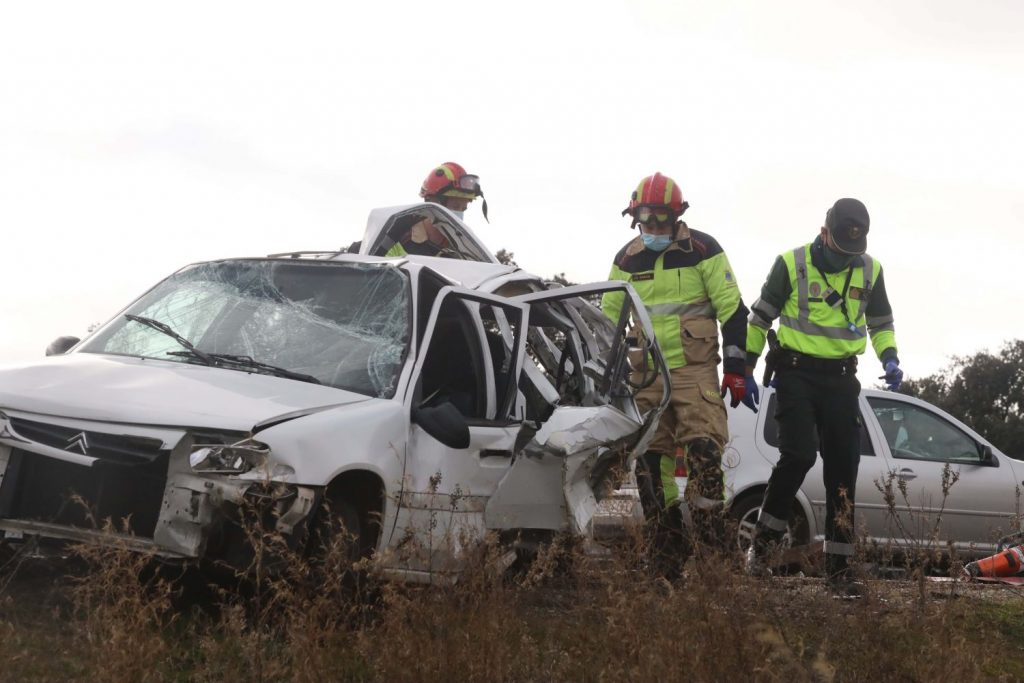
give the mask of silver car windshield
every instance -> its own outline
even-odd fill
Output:
[[[409,278],[405,272],[387,265],[255,259],[198,264],[182,270],[160,283],[124,312],[163,323],[204,353],[247,357],[256,362],[316,378],[320,383],[376,397],[392,397],[408,346],[411,315]],[[82,347],[81,352],[138,356],[178,362],[201,361],[170,335],[121,315]],[[266,371],[234,363],[223,367],[245,371]]]

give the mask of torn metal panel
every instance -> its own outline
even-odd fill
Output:
[[[276,529],[283,534],[289,535],[293,533],[296,526],[305,521],[313,511],[314,504],[316,500],[316,493],[314,489],[306,487],[295,487],[296,494],[292,503],[283,514],[277,518]]]
[[[611,406],[591,407],[565,406],[558,408],[519,454],[488,503],[485,518],[489,529],[524,528],[562,530],[585,533],[598,506],[591,476],[607,458],[625,460],[625,450],[608,447],[623,443],[635,435],[639,427],[637,422]]]

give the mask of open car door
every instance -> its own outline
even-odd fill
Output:
[[[427,573],[455,569],[465,543],[482,539],[486,531],[483,514],[485,503],[512,464],[522,424],[522,408],[517,386],[525,351],[525,336],[529,307],[516,301],[455,286],[443,286],[430,306],[429,317],[420,321],[420,344],[404,399],[410,410],[410,426],[396,520],[402,551],[393,559],[407,579],[430,580]]]
[[[368,217],[366,230],[359,249],[360,255],[387,256],[392,248],[404,241],[424,245],[424,255],[492,263],[499,262],[466,224],[446,208],[434,203],[426,202],[418,204],[374,209]]]
[[[519,386],[525,406],[525,418],[512,464],[488,502],[484,517],[489,529],[542,529],[587,534],[599,500],[611,490],[613,481],[631,471],[636,457],[644,452],[670,399],[669,371],[656,341],[651,341],[642,349],[635,348],[638,339],[656,340],[651,322],[639,297],[627,282],[607,282],[554,289],[517,296],[513,300],[529,305],[525,355]],[[660,374],[666,381],[661,405],[645,415],[639,415],[634,399],[638,390],[653,383]],[[625,299],[619,319],[611,322],[592,302],[607,292],[621,292]],[[639,368],[630,368],[630,354],[644,359]]]

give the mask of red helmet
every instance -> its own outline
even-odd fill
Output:
[[[445,162],[431,171],[423,182],[419,195],[424,198],[440,196],[463,198],[471,201],[482,194],[478,176],[467,174],[462,166],[453,162]]]
[[[623,210],[622,215],[631,215],[634,219],[633,224],[652,221],[660,223],[674,223],[685,211],[690,205],[683,200],[681,188],[670,178],[658,172],[642,179],[636,189],[632,194],[629,206]]]

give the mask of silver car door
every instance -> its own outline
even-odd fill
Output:
[[[925,402],[898,395],[872,396],[867,399],[885,437],[885,447],[891,456],[895,505],[900,519],[897,537],[902,543],[917,544],[933,541],[943,546],[950,540],[960,551],[987,554],[995,551],[995,543],[999,537],[1016,530],[1014,518],[1019,512],[1019,480],[1010,461],[996,452],[976,434],[950,416]],[[900,489],[901,484],[906,490],[905,496]]]

